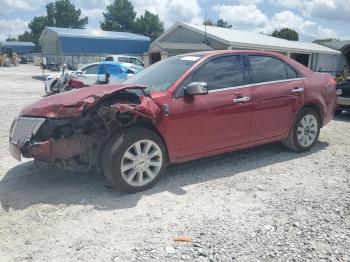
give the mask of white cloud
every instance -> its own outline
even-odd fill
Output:
[[[238,29],[248,30],[252,30],[256,32],[262,32],[269,34],[275,29],[280,29],[285,27],[295,29],[302,38],[312,39],[319,38],[337,37],[337,34],[335,30],[322,26],[313,21],[306,19],[299,15],[298,15],[291,11],[284,11],[274,14],[270,19],[255,5],[216,5],[212,8],[217,12],[219,18],[226,20]],[[291,0],[289,4],[294,4]],[[287,5],[288,0],[286,0]]]
[[[275,29],[280,29],[286,27],[291,28],[297,31],[298,33],[307,37],[316,38],[322,38],[337,37],[337,33],[332,29],[321,26],[314,22],[309,20],[307,20],[300,16],[290,11],[283,11],[275,14],[271,19],[268,24],[263,31],[271,33]]]
[[[4,12],[9,9],[20,10],[24,10],[28,11],[29,10],[33,10],[33,8],[31,4],[28,1],[24,0],[0,0],[1,12]]]
[[[0,15],[9,14],[13,15],[14,14],[19,11],[24,11],[29,12],[38,11],[38,15],[39,15],[43,12],[40,11],[46,7],[44,6],[53,0],[0,0]]]
[[[224,20],[228,21],[228,22],[233,24],[234,28],[236,26],[242,27],[263,26],[268,23],[268,19],[266,15],[265,15],[258,9],[256,5],[250,4],[252,5],[214,5],[213,10],[217,12],[219,17]]]
[[[203,19],[201,15],[201,9],[199,5],[197,0],[188,0],[184,1],[174,0],[129,0],[131,1],[138,16],[142,15],[144,12],[146,10],[159,15],[160,19],[164,22],[166,27],[170,27],[174,23],[180,21],[195,23],[202,23]],[[112,0],[73,0],[72,2],[79,8],[82,10],[82,14],[92,19],[102,20],[103,18],[102,13],[106,11],[106,6],[112,2]]]
[[[28,23],[19,19],[8,20],[0,19],[0,40],[5,40],[9,35],[12,37],[16,37],[20,34],[21,34],[26,30],[28,30],[28,26],[27,28]]]
[[[77,8],[81,9],[83,17],[84,16],[88,16],[89,19],[97,19],[95,18],[102,20],[102,15],[104,11],[105,13],[106,7],[106,6],[110,4],[110,0],[71,0],[72,2],[76,7]]]
[[[145,0],[141,1],[137,0],[131,0],[138,15],[141,15],[146,10],[159,15],[160,19],[164,22],[166,27],[170,26],[174,23],[179,21],[197,23],[204,20],[201,16],[201,9],[197,1],[198,0],[188,0],[184,1],[174,0]]]
[[[307,0],[309,1],[301,0],[268,0],[268,3],[284,7],[298,9],[302,12],[303,15],[308,17],[317,18],[328,20],[336,20],[350,23],[350,0]]]

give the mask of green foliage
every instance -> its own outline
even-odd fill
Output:
[[[212,26],[214,26],[214,22],[212,20],[208,19],[204,21],[203,20],[203,25]]]
[[[68,0],[60,0],[53,3],[51,3],[46,6],[47,12],[47,26],[51,26],[67,28],[84,28],[88,21],[88,17],[81,18],[81,9],[76,9],[74,5]]]
[[[232,25],[228,24],[227,22],[222,19],[219,19],[216,24],[217,27],[230,28],[232,28]]]
[[[152,41],[153,40],[157,38],[159,36],[164,32],[164,25],[160,20],[158,15],[153,14],[146,10],[144,14],[140,17],[136,19],[134,23],[134,27],[132,31],[135,33],[144,35],[150,37]]]
[[[18,41],[23,42],[34,42],[34,39],[32,33],[31,33],[27,31],[24,32],[24,33],[18,36]]]
[[[299,36],[297,32],[295,30],[288,28],[283,28],[280,30],[275,29],[271,35],[272,36],[280,38],[294,41],[298,41],[299,40]]]
[[[13,37],[12,38],[9,34],[9,36],[6,40],[6,41],[11,42],[16,42],[19,40],[17,38]]]
[[[35,16],[33,19],[28,25],[30,32],[27,31],[18,37],[19,41],[27,41],[34,42],[38,48],[39,38],[46,25],[47,26],[53,26],[67,28],[84,28],[88,21],[88,17],[81,18],[81,10],[76,8],[69,0],[59,0],[49,4],[46,7],[47,15],[43,16]]]
[[[32,39],[35,44],[38,45],[39,38],[42,32],[47,24],[47,16],[35,16],[32,21],[28,24],[29,29],[31,30],[30,34],[32,35]]]
[[[103,13],[104,21],[100,23],[101,29],[108,31],[124,31],[122,32],[132,31],[134,25],[136,14],[133,6],[130,1],[126,0],[114,0],[114,2],[107,6],[106,12]]]
[[[313,43],[320,44],[324,43],[325,42],[334,42],[339,41],[339,39],[333,38],[325,38],[323,39],[318,39],[313,41]]]

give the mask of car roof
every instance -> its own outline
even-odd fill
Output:
[[[127,55],[116,55],[110,54],[112,55],[108,55],[105,57],[117,57],[115,58],[122,57],[132,58],[136,58],[138,57]]]
[[[281,55],[280,53],[271,51],[257,50],[214,50],[210,51],[203,51],[190,53],[184,54],[187,55],[195,55],[208,57],[211,56],[223,54],[238,54],[242,53],[255,54],[259,54],[272,55],[276,56],[277,55]]]

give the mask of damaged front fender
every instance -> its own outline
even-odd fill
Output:
[[[128,89],[144,89],[147,87],[140,85],[128,84],[117,84],[115,85],[99,85],[91,86],[86,88],[76,89],[51,96],[45,97],[38,101],[24,108],[19,115],[24,116],[38,116],[52,118],[59,118],[78,117],[86,110],[93,107],[102,100],[106,99],[116,94]]]

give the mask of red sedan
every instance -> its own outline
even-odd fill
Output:
[[[136,192],[150,188],[157,182],[168,164],[186,161],[281,140],[289,149],[300,152],[310,149],[317,141],[321,127],[331,121],[336,107],[336,96],[335,81],[330,75],[313,72],[295,61],[277,53],[260,51],[244,51],[222,50],[175,56],[152,65],[119,85],[92,86],[87,88],[74,90],[44,98],[25,108],[13,123],[10,134],[10,153],[20,161],[21,156],[35,159],[35,163],[86,171],[93,169],[103,172],[109,185],[127,192]]]

